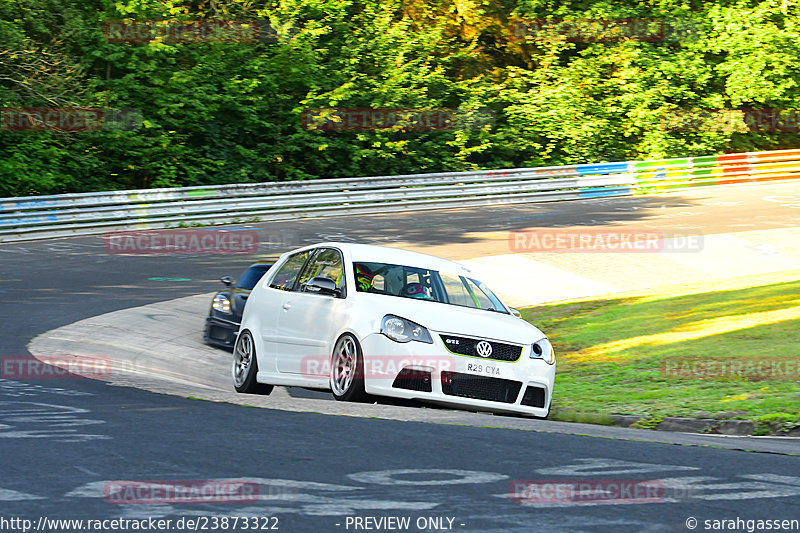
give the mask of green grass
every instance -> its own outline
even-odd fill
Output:
[[[662,418],[668,416],[752,420],[756,426],[756,433],[765,433],[775,427],[786,429],[800,424],[800,385],[797,368],[800,358],[800,270],[773,274],[737,278],[698,285],[673,286],[651,293],[616,295],[608,298],[565,302],[522,310],[523,318],[538,326],[551,338],[558,356],[558,367],[553,407],[559,412],[641,415],[647,418],[638,427],[654,425]],[[712,359],[739,363],[763,361],[794,363],[794,378],[766,379],[705,374],[699,375],[671,376],[663,371],[664,365]]]

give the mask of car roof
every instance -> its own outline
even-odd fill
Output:
[[[302,248],[306,249],[324,247],[334,247],[349,252],[353,262],[371,262],[397,264],[408,266],[419,267],[448,272],[467,273],[471,272],[468,268],[459,263],[431,255],[397,248],[376,245],[336,242],[324,242]]]
[[[277,260],[274,260],[270,261],[260,261],[249,265],[248,268],[267,268],[272,266],[276,261]]]

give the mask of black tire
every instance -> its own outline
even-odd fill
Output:
[[[334,397],[337,401],[358,402],[366,402],[371,401],[371,397],[365,392],[363,355],[357,340],[350,334],[344,334],[337,341],[332,355],[330,380],[331,390]]]
[[[258,368],[255,346],[251,333],[246,329],[238,337],[233,352],[232,376],[235,389],[238,393],[269,395],[273,389],[273,385],[258,383],[256,379]]]

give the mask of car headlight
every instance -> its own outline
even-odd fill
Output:
[[[426,328],[409,320],[393,315],[387,315],[383,317],[381,325],[381,333],[395,341],[403,343],[413,341],[418,341],[432,344],[433,342],[429,332]]]
[[[551,342],[546,337],[532,344],[532,351],[530,357],[533,359],[541,359],[551,365],[555,363],[555,353]]]
[[[214,297],[212,304],[213,309],[223,313],[230,314],[232,313],[230,300],[224,295],[219,294]]]

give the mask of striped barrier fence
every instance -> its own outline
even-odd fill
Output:
[[[720,185],[800,178],[800,149],[658,160],[619,162],[480,171],[225,185],[215,186],[104,192],[9,198],[0,198],[0,243],[102,233],[114,231],[281,220],[294,218],[377,213],[486,205],[509,204],[646,194],[707,185]]]

